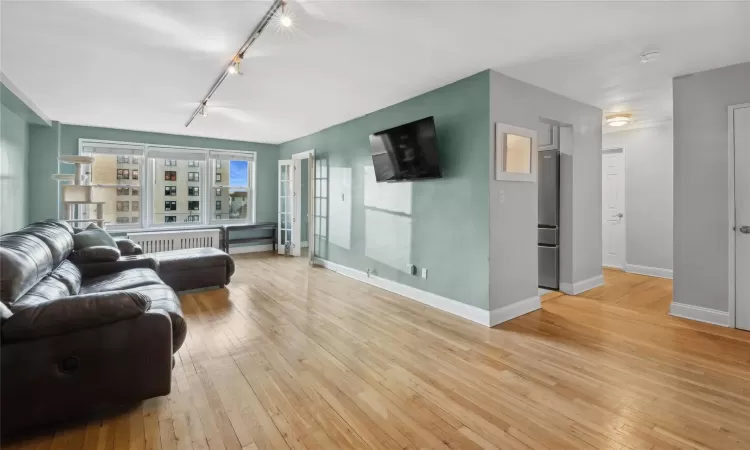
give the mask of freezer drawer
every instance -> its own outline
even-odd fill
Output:
[[[559,246],[548,246],[538,245],[539,274],[538,279],[539,287],[556,290],[559,289],[559,264],[558,260],[559,254]]]

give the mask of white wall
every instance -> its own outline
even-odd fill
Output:
[[[603,134],[603,149],[623,148],[625,159],[626,192],[625,196],[626,232],[626,262],[628,266],[633,265],[664,269],[671,273],[673,266],[673,128],[671,122],[665,122],[652,127]]]
[[[728,132],[728,106],[750,102],[750,62],[680,77],[673,79],[674,111],[674,302],[728,312],[729,241]]]
[[[571,284],[601,275],[601,175],[602,111],[595,107],[581,103],[506,76],[497,72],[490,71],[490,124],[491,142],[494,143],[494,125],[498,122],[534,130],[538,129],[540,118],[572,125],[573,150],[561,164],[561,182],[571,183],[561,187],[562,193],[573,192],[569,203],[563,202],[573,213],[561,216],[561,238],[568,230],[572,241],[568,243],[571,251],[566,253],[571,260],[561,261],[561,265],[570,265]],[[538,287],[537,226],[538,191],[536,183],[494,181],[494,144],[490,152],[490,310],[495,309],[536,296]],[[505,201],[499,201],[502,192]]]

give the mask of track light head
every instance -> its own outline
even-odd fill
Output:
[[[200,113],[203,117],[207,117],[208,113],[207,112],[207,107],[205,101],[201,106]]]
[[[284,27],[287,28],[291,27],[293,22],[292,21],[291,17],[287,15],[283,12],[279,20],[280,24]]]

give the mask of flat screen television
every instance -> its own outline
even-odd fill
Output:
[[[373,134],[369,136],[376,181],[381,182],[411,181],[425,179],[441,178],[436,141],[436,134],[433,116],[419,120]]]

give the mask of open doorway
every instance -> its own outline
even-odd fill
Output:
[[[278,254],[290,256],[306,256],[311,262],[314,251],[312,214],[310,210],[315,193],[314,180],[315,161],[314,150],[307,151],[293,154],[291,160],[279,160],[279,171],[278,175],[279,185],[278,220]]]

